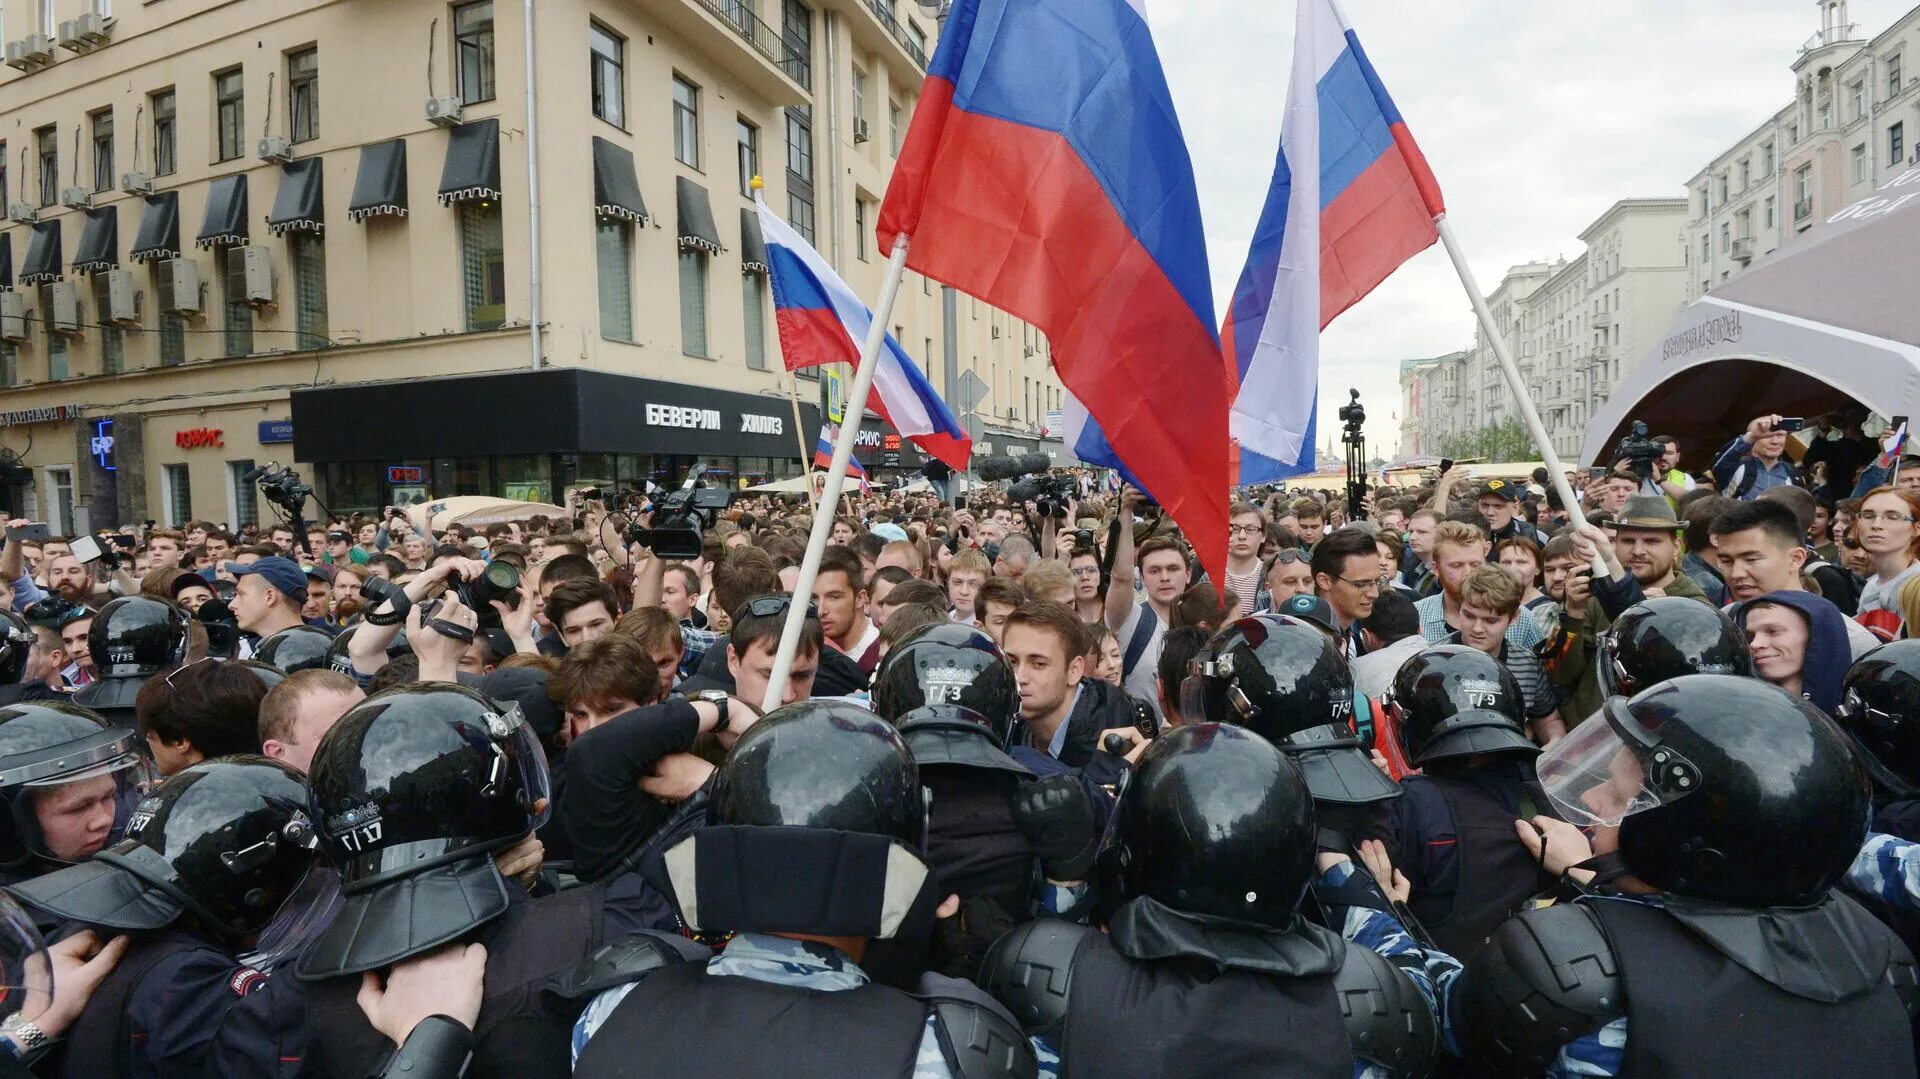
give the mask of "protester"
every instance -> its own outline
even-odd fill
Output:
[[[1840,688],[1850,662],[1845,626],[1848,622],[1832,603],[1802,590],[1769,593],[1735,606],[1733,618],[1747,636],[1755,675],[1797,697],[1802,697],[1830,715],[1840,703]]]
[[[1744,432],[1723,447],[1713,463],[1712,470],[1716,488],[1730,497],[1740,500],[1749,500],[1774,487],[1796,484],[1800,473],[1785,456],[1788,432],[1779,427],[1782,416],[1766,414],[1751,421]]]
[[[1440,594],[1427,597],[1417,603],[1423,637],[1430,644],[1447,643],[1457,631],[1461,619],[1459,592],[1462,583],[1471,572],[1485,564],[1489,546],[1484,532],[1463,522],[1445,521],[1436,529],[1432,551],[1433,565],[1440,584]],[[1506,629],[1506,638],[1519,649],[1531,649],[1544,635],[1528,614],[1521,611]]]
[[[1733,603],[1745,602],[1770,593],[1807,590],[1800,573],[1807,555],[1798,518],[1785,505],[1769,501],[1751,501],[1731,507],[1714,519],[1710,527],[1710,537]],[[1859,658],[1881,642],[1872,632],[1850,619],[1843,619],[1850,646],[1849,662]]]
[[[1277,611],[1291,598],[1298,595],[1313,595],[1315,591],[1315,579],[1311,564],[1312,556],[1307,550],[1296,547],[1282,547],[1274,555],[1270,562],[1264,582],[1267,604],[1262,609],[1264,614]]]
[[[1123,492],[1121,514],[1123,524],[1115,547],[1113,575],[1107,593],[1105,619],[1121,643],[1123,658],[1123,684],[1129,696],[1151,701],[1154,696],[1153,680],[1161,638],[1172,621],[1172,606],[1192,582],[1188,556],[1179,540],[1158,534],[1140,543],[1136,554],[1134,535],[1125,523],[1141,499],[1140,493],[1130,488]],[[1134,589],[1136,572],[1143,585],[1137,599]]]
[[[1564,735],[1567,727],[1560,714],[1561,696],[1531,648],[1514,646],[1508,632],[1514,620],[1526,617],[1520,606],[1520,588],[1509,573],[1497,566],[1484,565],[1471,571],[1458,585],[1459,629],[1451,642],[1467,645],[1495,659],[1513,676],[1522,695],[1525,719],[1530,733],[1544,745]]]
[[[1427,646],[1420,632],[1419,615],[1412,600],[1394,590],[1382,593],[1368,614],[1356,623],[1361,637],[1362,654],[1351,663],[1356,693],[1377,700],[1385,694],[1403,663]]]
[[[1858,621],[1884,640],[1905,636],[1905,623],[1898,602],[1899,592],[1907,583],[1920,578],[1920,495],[1885,487],[1875,489],[1863,499],[1855,527],[1860,546],[1872,560],[1873,573],[1862,588],[1857,609]]]

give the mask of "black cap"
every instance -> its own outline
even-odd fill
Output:
[[[1515,481],[1497,478],[1488,480],[1477,486],[1475,493],[1475,498],[1495,496],[1512,501],[1519,501],[1526,495],[1525,485]]]

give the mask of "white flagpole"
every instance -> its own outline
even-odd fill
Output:
[[[873,311],[870,327],[862,348],[860,361],[845,404],[845,414],[853,420],[842,424],[835,441],[833,456],[820,502],[821,512],[816,512],[803,560],[761,708],[767,712],[779,706],[795,655],[821,558],[832,528],[834,513],[824,511],[839,505],[859,428],[859,417],[863,414],[905,268],[909,238],[903,234],[897,236],[886,271],[878,304]]]
[[[1584,528],[1588,522],[1564,474],[1564,468],[1555,451],[1524,385],[1507,344],[1489,309],[1446,217],[1442,215],[1435,219],[1439,237],[1450,257],[1483,331],[1494,351],[1517,410],[1542,456],[1542,460],[1575,528]],[[1602,558],[1597,553],[1591,566],[1597,580],[1610,577]]]

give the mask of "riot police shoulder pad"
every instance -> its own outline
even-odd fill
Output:
[[[983,987],[1008,1008],[1029,1035],[1058,1035],[1064,1028],[1067,1016],[1073,961],[1084,939],[1098,932],[1076,923],[1044,918],[1023,924],[994,943],[982,963],[980,981]]]
[[[1354,1056],[1382,1068],[1392,1075],[1426,1075],[1439,1049],[1439,1030],[1429,1006],[1412,979],[1395,965],[1369,948],[1348,947],[1335,978],[1335,989]]]
[[[1544,1070],[1566,1044],[1596,1030],[1627,1010],[1618,961],[1595,915],[1582,904],[1561,904],[1525,911],[1499,926],[1466,967],[1460,987],[1468,1061],[1494,1074],[1536,1074]]]
[[[681,963],[704,961],[713,955],[708,948],[683,936],[663,931],[643,930],[606,943],[576,967],[555,977],[546,988],[546,993],[563,1000],[578,1002],[611,988],[640,981],[664,968]]]
[[[979,987],[965,981],[928,974],[922,977],[917,996],[927,1003],[942,1056],[955,1079],[1037,1079],[1038,1065],[1032,1047],[1016,1022],[1001,1005]]]

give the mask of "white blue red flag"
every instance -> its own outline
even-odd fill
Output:
[[[830,469],[834,450],[835,434],[831,425],[823,425],[817,441],[812,464],[818,469]],[[847,473],[858,480],[863,491],[870,491],[869,475],[857,457],[850,456]]]
[[[1188,152],[1140,0],[954,0],[881,211],[878,233],[882,251],[909,236],[908,266],[1021,317],[1048,335],[1059,377],[1091,414],[1118,457],[1176,520],[1215,579],[1224,579],[1229,478],[1226,427],[1231,385],[1220,355],[1198,200]]]
[[[872,324],[872,314],[810,244],[756,196],[757,210],[766,247],[780,343],[787,370],[832,363],[846,363],[857,367],[865,337]],[[966,471],[971,454],[970,437],[891,333],[885,337],[867,404],[900,434],[957,471]]]
[[[1434,243],[1444,205],[1437,181],[1335,0],[1298,0],[1293,68],[1274,178],[1241,275],[1230,299],[1222,330],[1223,348],[1239,383],[1230,425],[1241,451],[1240,482],[1254,483],[1313,471],[1320,330],[1370,291],[1410,257]]]

